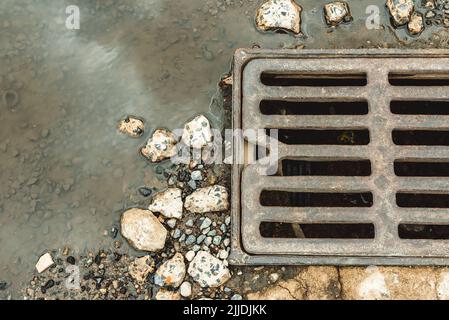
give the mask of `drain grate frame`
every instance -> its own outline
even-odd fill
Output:
[[[395,176],[394,161],[449,161],[449,146],[433,145],[395,145],[392,138],[392,130],[449,130],[449,118],[445,115],[411,114],[393,114],[390,109],[390,101],[408,101],[449,100],[449,87],[444,85],[445,77],[439,76],[449,74],[449,50],[437,50],[358,49],[354,50],[290,50],[240,49],[234,54],[233,73],[233,129],[336,129],[340,130],[369,129],[370,140],[367,145],[327,145],[321,148],[314,145],[279,145],[280,160],[288,158],[303,160],[371,160],[371,176],[262,176],[258,165],[237,165],[235,157],[232,169],[232,222],[230,263],[236,265],[372,265],[449,265],[449,239],[399,239],[399,227],[405,225],[449,225],[449,208],[404,208],[396,205],[396,192],[449,193],[449,179],[443,177]],[[364,208],[345,208],[339,211],[335,208],[265,207],[260,204],[259,197],[262,190],[287,191],[372,192],[374,205]],[[309,223],[349,223],[372,224],[375,230],[374,239],[318,239],[262,238],[259,227],[262,222]],[[369,114],[353,115],[297,115],[263,114],[259,107],[260,101],[267,99],[297,100],[332,101],[368,101]],[[347,86],[337,86],[335,78],[320,86],[313,77],[311,86],[299,82],[289,86],[282,78],[278,87],[272,80],[262,82],[262,72],[273,73],[311,73],[348,74]],[[422,81],[436,74],[437,82],[441,77],[442,85],[423,86]],[[391,80],[394,75],[399,75],[396,82]],[[366,84],[358,78],[366,76]]]

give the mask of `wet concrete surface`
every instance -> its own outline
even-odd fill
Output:
[[[137,152],[153,130],[160,127],[171,129],[179,128],[196,114],[205,112],[215,127],[223,126],[222,110],[210,104],[221,75],[229,70],[232,54],[236,48],[257,45],[266,48],[363,48],[389,47],[410,48],[449,48],[449,31],[442,26],[429,27],[418,37],[409,37],[405,29],[393,30],[382,1],[349,1],[354,22],[333,28],[327,27],[322,12],[325,1],[297,1],[303,7],[302,36],[258,32],[254,25],[254,16],[260,1],[219,0],[215,1],[193,0],[188,1],[160,0],[59,1],[2,0],[0,6],[0,144],[0,281],[7,281],[8,289],[0,291],[0,298],[20,298],[20,290],[34,272],[34,265],[43,251],[69,246],[77,252],[111,246],[110,229],[117,225],[123,208],[149,203],[137,190],[141,187],[160,188],[165,186],[154,173],[155,165],[149,165]],[[131,139],[117,132],[117,121],[128,113],[146,119],[146,131],[141,139]],[[78,5],[81,12],[81,30],[68,30],[65,26],[67,5]],[[366,7],[372,3],[380,7],[380,30],[366,29]]]

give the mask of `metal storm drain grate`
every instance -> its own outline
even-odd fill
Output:
[[[233,118],[234,129],[278,130],[277,170],[266,176],[260,164],[233,164],[233,209],[232,250],[230,260],[232,264],[316,264],[361,265],[373,264],[412,265],[416,264],[449,265],[449,51],[349,50],[334,51],[241,49],[236,52],[234,61]]]

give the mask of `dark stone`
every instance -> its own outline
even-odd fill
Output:
[[[95,257],[94,262],[98,265],[100,265],[102,260],[101,256],[99,255],[101,254],[97,254]]]
[[[114,260],[117,262],[121,260],[122,256],[122,255],[116,252],[114,252]]]
[[[117,227],[112,227],[110,233],[111,236],[114,240],[117,237],[119,230]]]
[[[72,265],[75,265],[76,261],[76,260],[73,256],[69,256],[69,258],[68,256],[66,260],[67,262],[68,263]]]
[[[44,285],[44,286],[41,287],[41,291],[44,295],[47,291],[48,290],[54,286],[55,286],[55,281],[51,279],[47,281]]]
[[[122,294],[126,294],[127,290],[126,287],[121,287],[120,290],[121,295]]]
[[[7,282],[3,281],[0,281],[0,291],[6,290],[8,287],[8,286]]]
[[[85,280],[88,280],[92,278],[93,276],[94,275],[92,271],[89,271],[88,273],[83,276],[84,281]]]
[[[152,194],[152,190],[146,187],[142,187],[138,189],[139,193],[144,197],[148,197]]]

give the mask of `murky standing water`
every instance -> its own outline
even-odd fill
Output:
[[[46,251],[67,246],[76,252],[110,247],[112,241],[107,232],[118,223],[123,208],[149,204],[137,191],[140,186],[159,188],[165,185],[155,176],[154,167],[139,156],[138,150],[155,128],[179,128],[197,113],[206,113],[215,126],[222,126],[221,111],[209,106],[222,73],[228,72],[234,49],[241,47],[250,47],[255,44],[268,48],[292,48],[304,45],[308,48],[412,47],[447,47],[448,29],[428,30],[418,39],[408,37],[403,31],[391,31],[382,1],[349,1],[354,21],[335,30],[325,27],[321,6],[328,1],[298,1],[303,7],[303,37],[296,37],[286,34],[264,34],[257,32],[254,26],[254,14],[261,1],[241,0],[96,0],[39,0],[1,0],[0,5],[0,95],[4,98],[0,105],[0,281],[8,282],[8,288],[0,292],[0,298],[21,298],[20,290],[31,277],[38,257]],[[146,119],[146,131],[142,139],[132,139],[117,133],[116,122],[127,113]],[[380,6],[382,29],[370,30],[365,29],[366,6],[373,3]],[[79,6],[81,14],[80,30],[66,29],[66,8],[69,4]]]

